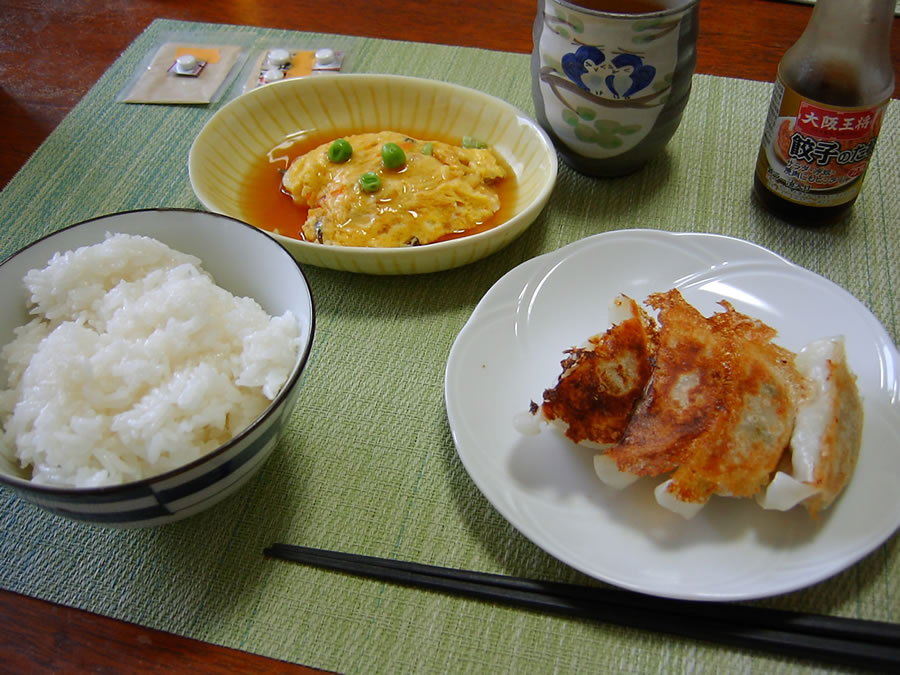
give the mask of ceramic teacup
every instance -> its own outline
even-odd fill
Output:
[[[695,66],[699,0],[654,0],[605,2],[601,0],[538,0],[532,59],[532,90],[537,119],[552,139],[563,160],[578,172],[591,176],[620,176],[637,170],[666,146],[678,127],[690,93]],[[589,7],[614,7],[618,11],[606,11]]]

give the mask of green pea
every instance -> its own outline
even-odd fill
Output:
[[[464,136],[462,140],[462,147],[466,148],[475,149],[484,149],[488,147],[487,143],[481,140],[471,136]]]
[[[353,152],[351,144],[345,139],[341,138],[334,141],[330,146],[328,152],[329,160],[336,163],[342,163],[348,161],[351,157]]]
[[[383,145],[381,152],[383,162],[385,167],[391,169],[401,168],[406,162],[406,157],[405,153],[401,147],[394,143],[387,143]]]
[[[359,181],[360,188],[365,192],[369,192],[370,193],[375,192],[381,188],[381,180],[377,173],[373,172],[365,172],[360,176]]]
[[[422,149],[422,154],[431,156],[433,153],[433,143],[429,142],[425,144],[424,145]]]

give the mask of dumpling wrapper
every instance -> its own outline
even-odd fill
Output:
[[[561,362],[562,372],[555,387],[544,390],[542,404],[532,403],[531,412],[538,420],[556,428],[573,442],[583,446],[604,449],[619,441],[631,417],[632,410],[643,392],[652,372],[652,358],[656,348],[656,326],[648,314],[632,299],[624,295],[618,295],[610,308],[611,327],[604,333],[593,336],[582,346],[567,350],[565,359]],[[527,432],[527,427],[519,421],[515,426]]]
[[[594,456],[594,470],[599,480],[612,489],[623,489],[643,475],[656,475],[675,469],[674,475],[654,488],[657,504],[688,519],[697,515],[712,494],[741,497],[754,495],[762,508],[786,511],[801,503],[814,515],[834,502],[854,470],[861,442],[863,411],[854,376],[847,366],[842,336],[815,340],[796,355],[771,343],[774,331],[764,324],[740,314],[723,301],[726,311],[705,319],[675,291],[650,297],[660,310],[664,331],[656,332],[632,299],[619,295],[611,314],[618,322],[604,336],[595,336],[581,349],[599,353],[606,349],[606,367],[622,363],[622,355],[609,351],[618,324],[641,325],[655,362],[653,376],[645,381],[651,390],[633,401],[637,408],[627,421],[623,442],[611,446],[606,435],[598,443],[576,432],[568,422],[545,414],[546,406],[532,405],[529,424],[520,419],[515,423],[521,433],[537,433],[540,421],[556,426],[576,443],[598,447],[606,452]],[[720,401],[719,414],[698,423],[696,418],[685,424],[672,413],[685,386],[695,394],[702,381],[692,370],[672,372],[671,397],[662,397],[660,364],[668,365],[665,319],[678,326],[675,341],[696,340],[705,367],[714,362],[724,366],[721,385],[703,391],[715,400],[715,390],[734,378],[740,382],[738,399]],[[648,407],[656,395],[656,404],[667,398],[667,423],[685,445],[685,465],[679,466],[670,452],[659,454],[655,434],[637,434],[648,447],[636,448],[631,424],[636,414],[639,426],[658,426],[661,421]],[[585,364],[572,357],[564,361],[560,383]],[[759,456],[752,466],[721,461],[730,457]],[[603,429],[609,433],[615,427],[599,408]],[[639,352],[634,332],[630,337],[631,355]],[[707,446],[710,436],[719,439],[717,451]],[[567,410],[577,420],[578,408]]]
[[[820,492],[818,488],[799,481],[789,474],[783,471],[778,471],[764,492],[760,493],[757,497],[757,501],[762,508],[770,510],[788,511],[810,497]]]
[[[795,365],[796,355],[772,342],[777,332],[762,322],[738,312],[726,301],[721,300],[724,311],[713,314],[707,320],[724,346],[722,356],[725,367],[720,411],[708,428],[691,443],[689,452],[674,473],[668,491],[684,502],[704,502],[714,494],[735,497],[754,497],[768,485],[788,446],[795,423],[797,406],[805,391],[804,378]]]
[[[709,321],[695,308],[685,301],[677,288],[667,292],[651,294],[645,302],[659,311],[658,321],[661,325],[651,378],[629,417],[621,440],[607,452],[622,471],[643,476],[657,476],[676,470],[693,451],[693,444],[702,440],[726,409],[725,402],[729,347]]]
[[[843,337],[830,337],[811,342],[798,353],[795,363],[800,373],[808,380],[807,395],[799,404],[795,424],[790,443],[791,473],[779,472],[758,500],[762,507],[786,510],[803,503],[813,517],[829,506],[843,489],[855,469],[862,438],[863,414],[862,401],[857,390],[855,377],[848,368]]]
[[[593,458],[593,464],[596,475],[607,486],[617,490],[623,489],[637,480],[640,476],[620,470],[615,460],[607,455],[601,454],[596,454]]]
[[[654,490],[654,495],[658,504],[668,510],[681,516],[686,519],[692,519],[709,502],[703,501],[697,501],[693,502],[680,500],[670,489],[672,482],[672,478],[659,484]]]

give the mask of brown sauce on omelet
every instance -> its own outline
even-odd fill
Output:
[[[321,144],[340,137],[364,132],[356,130],[351,132],[336,134],[332,131],[327,135],[315,132],[293,135],[273,148],[254,163],[245,179],[240,197],[240,205],[245,218],[250,224],[265,230],[296,239],[305,240],[301,229],[308,216],[308,208],[295,203],[291,196],[281,187],[282,175],[294,159],[314,149]],[[468,229],[451,232],[439,238],[434,243],[480,233],[501,224],[510,218],[517,199],[517,183],[511,170],[508,176],[495,184],[500,202],[500,209],[489,218]],[[462,139],[419,134],[418,137],[460,146]]]

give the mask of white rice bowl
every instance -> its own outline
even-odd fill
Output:
[[[33,320],[15,330],[15,339],[0,350],[7,372],[6,389],[0,391],[0,423],[3,427],[2,450],[7,458],[31,469],[31,481],[40,484],[85,488],[125,483],[155,476],[193,461],[221,446],[256,419],[278,394],[294,368],[301,341],[298,320],[290,311],[271,318],[253,298],[237,297],[215,284],[195,256],[181,253],[150,237],[115,233],[101,243],[54,255],[45,268],[29,270],[24,279]]]

